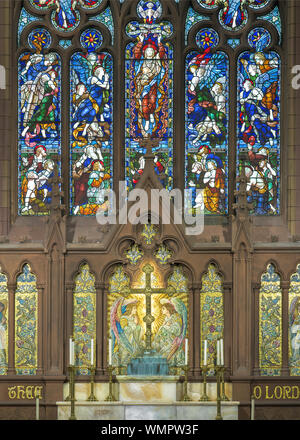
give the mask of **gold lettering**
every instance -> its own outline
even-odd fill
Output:
[[[292,389],[292,399],[299,399],[299,387],[297,386],[293,386]],[[297,392],[295,395],[294,391]]]
[[[291,387],[289,386],[283,386],[283,399],[291,399],[291,397],[289,395],[291,391]]]
[[[280,399],[282,398],[282,390],[281,385],[280,387],[279,385],[275,387],[274,392],[275,398],[279,400]],[[281,391],[280,392],[278,396],[277,390]]]
[[[273,393],[270,397],[269,394],[269,386],[266,386],[266,399],[270,399],[274,398],[274,397]]]
[[[253,390],[253,394],[256,400],[257,400],[261,399],[262,391],[260,386],[255,386]]]
[[[25,399],[25,393],[24,386],[17,386],[17,399]]]
[[[34,386],[27,386],[25,390],[27,400],[28,399],[33,399],[34,397],[33,392]]]
[[[15,399],[16,397],[16,386],[11,386],[13,387],[8,387],[8,395],[9,399]]]

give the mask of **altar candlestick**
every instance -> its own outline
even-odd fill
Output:
[[[91,342],[91,364],[93,367],[94,363],[94,340],[92,337]]]
[[[223,339],[221,339],[220,342],[220,362],[223,367],[224,364],[224,352],[223,343]]]
[[[204,354],[203,365],[206,366],[207,366],[207,340],[204,340]]]
[[[185,365],[188,365],[188,340],[186,337],[185,342]]]

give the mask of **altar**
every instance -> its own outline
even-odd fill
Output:
[[[109,392],[109,383],[95,383],[94,394],[99,401],[91,402],[87,401],[90,390],[90,385],[86,383],[75,383],[75,415],[77,420],[215,420],[217,412],[217,394],[216,383],[207,383],[207,394],[210,400],[206,402],[199,401],[202,393],[202,383],[188,383],[188,393],[191,400],[186,402],[182,400],[183,394],[183,385],[178,376],[159,377],[155,376],[146,378],[141,377],[117,376],[116,381],[113,385],[113,393],[117,401],[108,403],[105,399]],[[231,401],[231,383],[225,383],[225,391],[229,401],[221,401],[221,412],[223,420],[238,420],[238,412],[239,402]],[[70,401],[57,402],[58,420],[69,420],[71,407]],[[64,397],[68,396],[68,384],[65,384]]]

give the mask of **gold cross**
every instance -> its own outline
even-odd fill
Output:
[[[151,281],[151,274],[154,270],[153,266],[147,263],[142,269],[146,277],[145,284],[145,288],[134,288],[126,287],[122,289],[121,294],[126,297],[131,294],[144,294],[146,298],[146,314],[143,320],[146,325],[146,351],[151,351],[152,347],[152,324],[155,319],[151,313],[151,306],[152,294],[162,294],[167,293],[170,297],[175,293],[175,289],[170,285],[166,288],[153,288]]]

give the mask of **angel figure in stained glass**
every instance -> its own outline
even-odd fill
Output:
[[[72,117],[75,122],[73,126],[73,132],[74,138],[78,140],[83,145],[87,143],[86,137],[96,131],[98,139],[110,134],[108,123],[111,117],[108,103],[110,94],[110,88],[109,75],[106,69],[106,58],[105,54],[98,55],[94,53],[87,54],[89,55],[76,54],[73,63],[73,74],[75,86],[73,97],[73,113]]]
[[[222,22],[228,27],[229,27],[234,30],[235,29],[239,27],[244,21],[245,20],[245,16],[244,9],[247,2],[246,0],[223,0],[224,8],[222,16]]]
[[[300,361],[300,301],[299,296],[292,301],[290,308],[290,337],[292,353],[292,362],[295,363]]]
[[[25,138],[26,145],[31,146],[35,146],[30,140],[41,133],[42,137],[46,139],[47,135],[45,130],[50,129],[56,132],[57,130],[56,123],[58,119],[57,110],[57,105],[56,101],[59,92],[57,80],[57,72],[54,66],[58,63],[56,54],[51,53],[44,56],[42,60],[39,58],[30,59],[22,73],[27,76],[21,87],[21,111],[23,114],[23,130],[21,136]],[[41,70],[36,76],[36,67]],[[35,74],[31,72],[34,69]]]
[[[178,298],[174,298],[170,299],[160,298],[161,312],[163,319],[162,323],[154,337],[153,344],[154,349],[174,365],[184,365],[184,352],[183,343],[187,330],[187,310],[183,301]]]
[[[211,145],[221,144],[225,141],[226,131],[225,125],[226,121],[226,101],[224,92],[225,88],[227,67],[225,59],[223,54],[211,54],[209,47],[203,53],[196,56],[190,61],[188,68],[188,114],[189,128],[193,133],[192,144],[197,145],[199,141],[210,141]]]
[[[248,54],[244,54],[241,60],[241,75],[240,80],[241,84],[240,99],[241,106],[240,117],[241,137],[245,143],[248,143],[250,138],[254,137],[257,143],[264,145],[268,143],[273,146],[278,136],[279,114],[279,65],[277,57],[271,54],[266,54],[258,52],[253,55]]]
[[[137,299],[133,299],[118,298],[112,306],[110,318],[111,324],[112,346],[113,360],[116,356],[120,365],[127,365],[130,360],[142,354],[144,345],[142,341],[143,331],[137,311],[137,307],[139,302]]]

